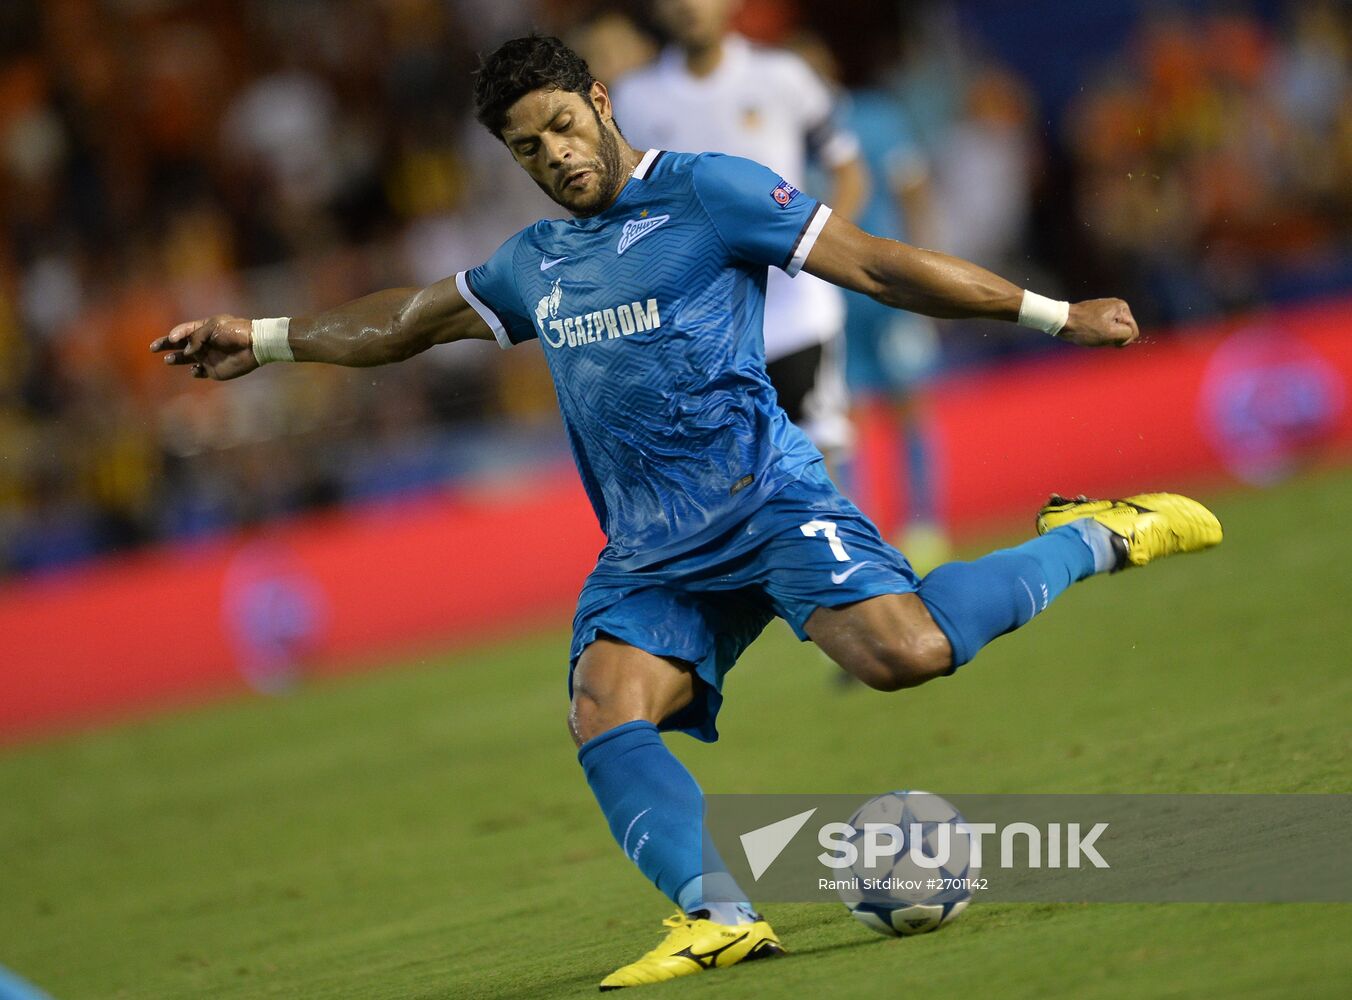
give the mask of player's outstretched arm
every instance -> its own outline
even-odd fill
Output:
[[[322,362],[359,368],[402,361],[435,345],[462,339],[492,339],[492,333],[460,293],[452,277],[422,289],[401,288],[377,292],[316,315],[285,320],[254,320],[224,315],[184,322],[150,344],[151,351],[164,352],[167,365],[188,367],[193,377],[225,380],[239,377],[270,361],[285,360]]]
[[[1139,330],[1126,301],[1114,298],[1094,299],[1068,304],[1056,303],[1028,293],[1001,277],[966,260],[871,235],[833,214],[827,221],[804,264],[804,270],[833,283],[866,294],[887,305],[939,318],[987,318],[1014,321],[1052,332],[1061,339],[1088,346],[1125,346],[1138,338]],[[1056,314],[1058,305],[1065,315]]]

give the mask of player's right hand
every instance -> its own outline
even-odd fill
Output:
[[[222,315],[178,324],[166,335],[155,340],[149,345],[152,352],[169,352],[164,355],[165,363],[172,366],[188,366],[192,377],[226,380],[241,376],[259,367],[252,348],[252,324],[250,319]]]
[[[1056,337],[1083,346],[1126,346],[1140,338],[1139,328],[1126,301],[1115,298],[1104,298],[1071,303],[1067,324]]]

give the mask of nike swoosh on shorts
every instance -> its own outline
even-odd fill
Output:
[[[831,579],[834,584],[838,585],[843,583],[858,570],[864,567],[872,564],[872,561],[865,561],[856,564],[842,573],[831,572]]]

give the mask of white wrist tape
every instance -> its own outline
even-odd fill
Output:
[[[1068,301],[1058,301],[1024,290],[1018,318],[1019,325],[1040,330],[1055,337],[1063,329],[1068,319],[1070,305]]]
[[[273,362],[291,362],[295,360],[288,341],[290,317],[256,319],[252,321],[252,347],[256,360],[260,366]]]

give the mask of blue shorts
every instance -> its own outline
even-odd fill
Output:
[[[784,618],[803,641],[805,623],[817,608],[842,606],[881,595],[916,592],[920,581],[902,554],[883,540],[875,526],[837,490],[818,461],[725,535],[689,553],[641,570],[621,570],[602,558],[587,579],[577,604],[570,655],[569,692],[578,657],[600,635],[608,635],[659,656],[675,658],[692,664],[699,680],[693,703],[662,722],[660,729],[683,731],[708,743],[717,740],[716,717],[722,702],[722,679],[775,615]]]

